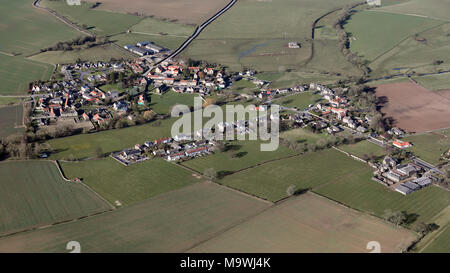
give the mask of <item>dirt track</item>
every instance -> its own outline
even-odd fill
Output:
[[[407,131],[416,132],[421,132],[443,128],[450,127],[450,101],[449,96],[444,96],[444,93],[439,93],[430,91],[418,85],[411,82],[404,82],[402,83],[397,83],[380,85],[376,87],[376,95],[388,101],[383,104],[381,111],[389,117],[393,117],[395,121],[395,125]]]

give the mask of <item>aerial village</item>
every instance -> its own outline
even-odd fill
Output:
[[[31,115],[32,124],[40,128],[50,127],[59,124],[70,124],[78,129],[97,130],[113,118],[132,120],[136,118],[136,111],[158,114],[151,109],[148,94],[162,94],[169,92],[197,94],[203,98],[219,93],[224,94],[236,81],[243,80],[252,82],[260,90],[252,95],[243,93],[234,99],[251,100],[256,106],[255,111],[267,111],[269,105],[276,104],[278,99],[304,92],[309,92],[320,95],[320,100],[304,109],[281,107],[280,121],[289,121],[292,127],[309,127],[318,133],[325,132],[331,135],[337,135],[342,132],[349,133],[370,141],[379,146],[391,145],[399,149],[409,148],[412,144],[401,140],[405,132],[398,128],[391,128],[386,132],[379,134],[373,128],[374,117],[367,114],[362,117],[358,108],[346,94],[349,88],[338,87],[334,89],[315,83],[294,86],[289,88],[270,89],[270,82],[258,79],[256,71],[248,70],[229,75],[223,68],[210,65],[187,66],[182,60],[165,59],[171,51],[150,42],[144,41],[124,48],[140,56],[133,61],[115,60],[108,62],[83,62],[61,65],[57,72],[60,79],[52,82],[35,82],[30,85],[30,92],[36,103]],[[219,135],[232,131],[244,135],[250,133],[250,122],[263,122],[265,118],[276,118],[269,113],[256,121],[240,120],[230,124],[225,122],[217,125],[217,132],[212,128],[206,128],[188,135],[182,135],[149,141],[110,155],[125,166],[156,157],[162,157],[169,161],[181,161],[213,153],[216,142],[212,140],[193,140],[195,136],[204,136],[208,132]],[[393,157],[387,157],[382,164],[377,165],[372,179],[405,195],[426,186],[431,182],[434,169],[422,164],[415,163],[401,164]],[[120,90],[110,87],[119,82],[124,88]]]

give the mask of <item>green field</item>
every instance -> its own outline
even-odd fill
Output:
[[[41,62],[44,62],[52,64],[59,64],[74,63],[78,60],[89,61],[108,61],[112,58],[119,59],[119,58],[128,59],[134,58],[134,55],[132,53],[121,50],[111,45],[106,45],[104,46],[98,46],[87,49],[68,51],[49,51],[35,55],[29,58],[29,59]]]
[[[302,252],[325,253],[351,253],[360,252],[365,253],[369,252],[366,247],[369,241],[378,241],[381,245],[381,252],[399,252],[405,249],[417,236],[406,229],[398,228],[373,217],[368,216],[335,203],[322,197],[309,193],[289,200],[269,209],[249,220],[192,249],[190,252],[210,252],[231,253],[248,252],[252,253],[267,252],[297,253]]]
[[[409,150],[422,159],[430,163],[435,164],[440,163],[439,159],[442,154],[447,151],[450,147],[450,129],[446,129],[448,130],[437,131],[429,133],[411,136],[404,139],[410,141],[413,145]]]
[[[81,184],[70,183],[63,180],[54,164],[46,161],[12,161],[0,163],[0,174],[2,178],[0,182],[0,234],[4,234],[72,219],[93,214],[94,213],[104,211],[109,209],[109,205],[98,197],[98,196],[86,187]]]
[[[412,35],[423,31],[443,23],[440,21],[420,17],[371,11],[361,11],[353,15],[344,29],[351,34],[351,49],[366,59],[372,61],[394,47],[403,40]]]
[[[55,226],[45,229],[0,239],[0,252],[67,252],[66,247],[67,242],[75,240],[81,244],[81,252],[183,252],[202,242],[207,240],[267,208],[268,204],[217,185],[204,183],[197,184],[164,194],[112,212],[66,224]]]
[[[53,71],[52,65],[32,61],[25,59],[20,56],[13,57],[1,54],[0,55],[0,76],[2,80],[0,83],[0,94],[10,94],[12,95],[23,94],[27,92],[29,83],[32,81],[49,79]]]
[[[323,74],[316,72],[310,72],[312,73],[305,72],[289,71],[291,72],[284,71],[286,72],[265,72],[259,73],[255,76],[262,80],[271,81],[270,88],[285,88],[300,84],[308,84],[311,82],[320,82],[323,84],[332,84],[338,82],[340,77],[330,74]]]
[[[382,157],[386,154],[384,149],[381,147],[377,145],[365,140],[366,141],[361,141],[354,144],[343,145],[339,146],[339,148],[349,153],[358,157],[362,157],[365,154],[369,156],[372,154],[378,157]]]
[[[14,97],[0,97],[0,107],[3,106],[10,106],[18,104],[22,101],[22,98]]]
[[[176,166],[161,159],[155,159],[127,166],[123,165],[111,158],[96,160],[88,160],[80,162],[62,162],[61,165],[66,176],[73,179],[74,177],[82,178],[84,183],[88,185],[98,193],[113,204],[117,200],[123,205],[127,205],[141,200],[194,183],[197,179],[193,178],[191,173],[182,168]]]
[[[303,190],[309,188],[315,188],[327,183],[358,181],[362,183],[371,183],[370,177],[373,170],[367,166],[348,157],[342,153],[332,149],[330,149],[287,159],[283,159],[252,168],[227,176],[218,182],[223,184],[258,196],[271,201],[277,201],[287,196],[287,190],[289,186],[294,185],[296,190]]]
[[[91,9],[92,4],[84,2],[80,5],[69,5],[64,1],[54,1],[44,0],[40,2],[42,6],[49,8],[66,17],[73,22],[79,25],[86,24],[89,30],[97,34],[103,36],[111,35],[125,32],[132,26],[140,22],[144,17],[134,15],[103,11]]]
[[[449,253],[450,249],[450,226],[448,226],[429,246],[425,248],[423,252],[428,253]]]
[[[310,104],[314,104],[321,100],[321,96],[317,94],[313,94],[312,92],[305,92],[298,94],[289,96],[275,100],[272,100],[279,104],[286,107],[293,108],[291,107],[296,107],[300,110],[307,108]]]
[[[150,18],[145,18],[137,24],[132,27],[131,30],[133,32],[137,32],[148,35],[152,36],[156,35],[181,37],[182,38],[186,38],[190,36],[194,32],[195,28],[194,26],[177,23],[166,21]]]
[[[119,151],[126,148],[132,147],[136,144],[154,140],[163,137],[170,136],[171,126],[175,119],[167,119],[161,121],[159,126],[155,126],[155,122],[121,129],[109,130],[91,134],[82,134],[69,137],[59,138],[48,141],[48,142],[56,153],[51,155],[51,157],[57,159],[66,158],[70,156],[77,158],[85,158],[95,156],[95,148],[100,147],[104,153],[109,153],[115,151]]]
[[[283,72],[291,69],[311,72],[314,68],[323,71],[328,69],[345,74],[350,74],[356,71],[339,55],[334,47],[323,50],[319,40],[316,56],[318,60],[305,68],[305,63],[311,55],[311,25],[314,20],[334,8],[357,2],[352,0],[336,1],[293,0],[263,1],[246,0],[238,1],[234,7],[211,24],[181,55],[195,59],[204,59],[210,62],[220,63],[226,65],[232,70],[240,70],[244,67],[251,67],[259,71],[270,71]],[[301,42],[301,49],[290,49],[286,46],[289,41]],[[323,42],[324,46],[335,40],[329,39]]]
[[[22,105],[16,105],[14,106],[8,106],[0,108],[0,138],[16,133],[24,132],[24,128],[22,127],[23,109]]]
[[[446,191],[435,186],[431,186],[405,196],[389,189],[382,185],[370,180],[370,175],[368,175],[366,180],[358,179],[334,182],[314,190],[314,191],[331,199],[342,203],[353,208],[371,213],[378,216],[382,217],[386,209],[394,211],[405,211],[413,221],[413,223],[426,222],[433,218],[433,217],[450,204],[450,192]]]
[[[436,91],[441,90],[450,90],[450,75],[447,73],[448,74],[429,75],[431,76],[414,77],[414,78],[419,84],[430,90]]]
[[[194,98],[199,96],[192,94],[181,94],[173,91],[169,91],[161,95],[155,94],[151,95],[150,108],[159,114],[169,114],[173,106],[179,104],[183,105],[187,105],[188,107],[193,106],[194,102]]]
[[[331,137],[325,134],[316,134],[301,128],[295,128],[297,129],[293,129],[281,132],[280,137],[280,138],[285,139],[296,142],[297,143],[313,143],[315,144],[318,140],[323,139],[329,137]]]
[[[261,141],[234,141],[230,142],[233,148],[230,151],[222,152],[217,151],[215,154],[183,162],[182,164],[197,171],[202,173],[209,168],[213,168],[217,171],[219,175],[222,175],[256,165],[263,162],[295,154],[292,150],[280,145],[276,151],[261,151],[260,149]],[[233,157],[234,154],[238,157]]]
[[[428,0],[424,1],[422,0],[418,0],[396,1],[396,4],[387,6],[384,4],[386,0],[382,2],[383,7],[377,9],[381,11],[390,12],[404,14],[410,14],[422,16],[426,16],[443,20],[450,20],[450,8],[447,1],[437,0]]]

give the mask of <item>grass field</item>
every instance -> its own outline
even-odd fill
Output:
[[[259,71],[271,71],[282,72],[292,69],[296,70],[303,69],[309,72],[317,66],[322,72],[328,65],[330,70],[338,65],[341,73],[346,74],[350,72],[343,57],[344,62],[335,62],[335,59],[341,56],[334,51],[329,54],[318,48],[318,57],[327,56],[332,57],[319,59],[313,67],[305,69],[304,65],[311,54],[311,43],[308,39],[311,35],[311,25],[314,20],[334,8],[356,2],[351,0],[337,1],[290,0],[266,1],[245,0],[238,1],[234,7],[211,24],[190,46],[182,55],[196,59],[201,59],[226,65],[233,70],[239,70],[245,66],[254,68]],[[301,42],[301,49],[289,49],[286,44],[291,41]]]
[[[133,13],[138,12],[139,14],[143,14],[173,21],[178,21],[191,24],[198,24],[202,23],[216,12],[228,4],[228,0],[161,0],[129,0],[125,6],[121,0],[103,0],[100,5],[96,9],[126,13]],[[90,0],[86,1],[94,3],[98,1]]]
[[[331,136],[324,134],[316,134],[301,128],[298,128],[294,129],[281,132],[280,137],[280,138],[285,139],[299,143],[315,143],[320,139],[326,138]]]
[[[71,223],[55,226],[42,230],[22,234],[6,238],[0,239],[0,252],[67,252],[66,247],[67,242],[75,240],[81,244],[81,252],[182,252],[201,242],[209,239],[250,217],[262,211],[268,204],[214,184],[198,183],[197,184],[151,198],[144,201],[113,212]]]
[[[69,137],[59,138],[48,141],[51,146],[57,153],[51,155],[52,158],[59,159],[74,155],[75,158],[83,158],[95,156],[95,148],[100,147],[104,153],[109,153],[131,147],[138,143],[142,143],[163,137],[170,136],[171,126],[175,119],[167,119],[161,121],[159,126],[155,126],[155,122],[142,125],[119,129],[109,130],[91,134],[82,134]]]
[[[405,249],[417,236],[405,229],[395,227],[380,220],[342,206],[314,194],[308,193],[285,202],[272,208],[210,240],[190,250],[190,252],[252,252],[286,252],[290,253],[307,252],[317,253],[322,252],[332,253],[359,252],[369,252],[366,247],[369,241],[378,241],[381,246],[381,252],[399,252]]]
[[[450,226],[448,226],[431,244],[426,248],[425,248],[423,252],[428,253],[449,253],[450,249]]]
[[[330,149],[287,159],[283,159],[252,168],[227,176],[218,182],[223,184],[258,196],[271,201],[277,201],[287,196],[287,190],[289,186],[294,185],[296,190],[303,190],[309,188],[314,188],[327,183],[358,181],[362,183],[371,183],[370,177],[373,169],[361,163],[351,159],[342,153],[332,149]]]
[[[25,128],[19,127],[23,125],[22,124],[23,113],[23,109],[22,105],[16,105],[14,106],[0,107],[0,138],[16,133],[23,132]]]
[[[415,80],[421,85],[430,90],[436,91],[441,90],[450,90],[450,75],[448,74],[440,74],[438,75],[434,75],[418,77],[414,77],[414,81]]]
[[[169,191],[194,183],[197,179],[193,178],[191,173],[182,168],[176,166],[161,159],[155,159],[136,164],[129,166],[124,166],[111,158],[107,158],[99,160],[90,160],[79,162],[62,162],[61,164],[66,176],[70,178],[78,177],[83,179],[83,182],[89,186],[113,204],[117,200],[123,205],[127,205]]]
[[[339,148],[351,154],[356,156],[361,157],[365,154],[369,156],[372,154],[378,157],[383,157],[385,154],[385,150],[381,147],[377,145],[365,140],[354,144],[344,145],[339,146]]]
[[[186,166],[202,173],[209,168],[213,168],[221,175],[243,169],[267,161],[295,154],[292,150],[280,145],[276,151],[265,152],[260,150],[261,141],[233,141],[229,143],[233,146],[232,150],[225,152],[221,152],[217,151],[215,154],[183,162],[182,164]],[[236,155],[238,157],[232,157],[232,155]]]
[[[307,108],[310,104],[314,104],[321,100],[321,96],[318,94],[314,94],[311,92],[304,92],[299,94],[293,95],[287,97],[274,100],[273,101],[283,106],[291,108],[296,107],[300,110]]]
[[[352,16],[345,28],[347,32],[351,33],[351,49],[366,59],[372,61],[376,58],[397,45],[401,41],[410,36],[438,25],[442,23],[441,21],[419,17],[406,15],[367,11],[363,11],[357,13]]]
[[[194,102],[194,98],[198,95],[190,94],[182,94],[171,91],[168,91],[162,95],[153,94],[151,97],[150,108],[156,112],[160,114],[169,114],[173,106],[178,104],[190,106],[193,106]]]
[[[22,100],[22,98],[12,97],[0,97],[0,107],[3,106],[11,106],[20,103]]]
[[[409,0],[407,1],[398,1],[398,4],[396,4],[387,6],[386,7],[383,0],[383,7],[376,10],[388,12],[403,14],[410,14],[429,17],[433,18],[437,18],[443,20],[450,20],[450,13],[449,15],[450,8],[447,1],[437,0],[429,0],[425,1],[419,0]]]
[[[186,38],[190,36],[194,32],[195,28],[194,26],[166,21],[164,21],[152,18],[145,18],[137,24],[132,27],[131,30],[133,32],[145,33],[149,35],[155,35],[159,34],[164,36],[168,35],[169,36],[178,36],[182,38]]]
[[[342,203],[353,208],[371,213],[378,216],[382,217],[385,210],[389,209],[393,211],[404,211],[409,215],[409,219],[414,223],[423,222],[427,222],[435,215],[450,204],[450,192],[446,191],[435,186],[431,186],[406,196],[388,189],[384,186],[372,181],[368,175],[367,180],[358,180],[358,179],[334,182],[314,190],[314,191],[331,199]]]
[[[429,133],[411,136],[404,139],[411,142],[412,142],[413,146],[409,149],[416,155],[422,159],[431,163],[436,164],[440,163],[439,159],[442,154],[450,148],[450,129],[446,129],[448,130],[437,131]]]
[[[53,64],[57,64],[74,63],[79,59],[85,61],[108,61],[112,58],[119,59],[119,58],[128,59],[134,58],[134,55],[118,49],[111,45],[107,45],[103,46],[97,46],[92,48],[79,50],[69,51],[49,51],[35,55],[29,58],[29,59],[41,62]]]
[[[49,79],[53,71],[52,65],[32,61],[25,59],[20,56],[13,57],[1,54],[0,55],[0,76],[2,80],[0,83],[0,94],[9,94],[14,95],[27,93],[28,89],[28,84],[32,81]]]
[[[82,5],[69,5],[64,1],[52,1],[44,0],[40,2],[42,6],[49,8],[66,17],[71,20],[71,21],[80,25],[84,24],[88,26],[89,30],[99,35],[104,36],[116,34],[124,32],[132,26],[141,21],[144,17],[133,15],[102,11],[94,9],[91,9],[92,4],[82,2]]]
[[[0,234],[4,234],[44,225],[88,215],[98,212],[108,210],[109,206],[90,190],[83,185],[66,182],[62,179],[56,167],[52,162],[41,161],[16,162],[12,161],[0,163],[0,174],[2,178],[0,182]]]

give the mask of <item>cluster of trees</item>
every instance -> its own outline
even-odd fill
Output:
[[[78,37],[72,40],[63,42],[61,41],[56,44],[56,45],[45,48],[40,50],[41,52],[52,51],[71,51],[78,48],[90,48],[95,46],[102,45],[106,44],[110,42],[108,37],[107,37],[86,36],[82,37]]]
[[[303,153],[316,152],[316,151],[332,147],[333,146],[337,146],[343,144],[353,144],[359,140],[352,135],[346,137],[336,137],[334,136],[326,138],[322,138],[316,141],[316,143],[299,143],[298,141],[294,140],[285,139],[281,138],[280,140],[280,144],[298,153]]]
[[[3,140],[0,144],[0,161],[6,158],[21,159],[28,159],[37,158],[44,152],[48,152],[51,150],[49,145],[47,143],[31,142],[29,137],[26,133],[22,135],[12,135]]]
[[[339,48],[340,50],[349,62],[356,66],[366,75],[370,73],[370,69],[367,65],[366,61],[364,60],[356,54],[352,53],[350,50],[350,42],[348,33],[344,29],[344,25],[350,17],[352,13],[352,9],[354,5],[350,6],[345,6],[343,9],[339,11],[339,15],[337,19],[333,25],[337,32],[338,36]]]
[[[146,111],[142,113],[136,113],[136,117],[132,120],[126,119],[122,117],[114,117],[112,118],[108,121],[102,123],[98,129],[101,130],[118,129],[130,126],[138,125],[147,123],[155,120],[156,116],[155,112],[150,111]]]

